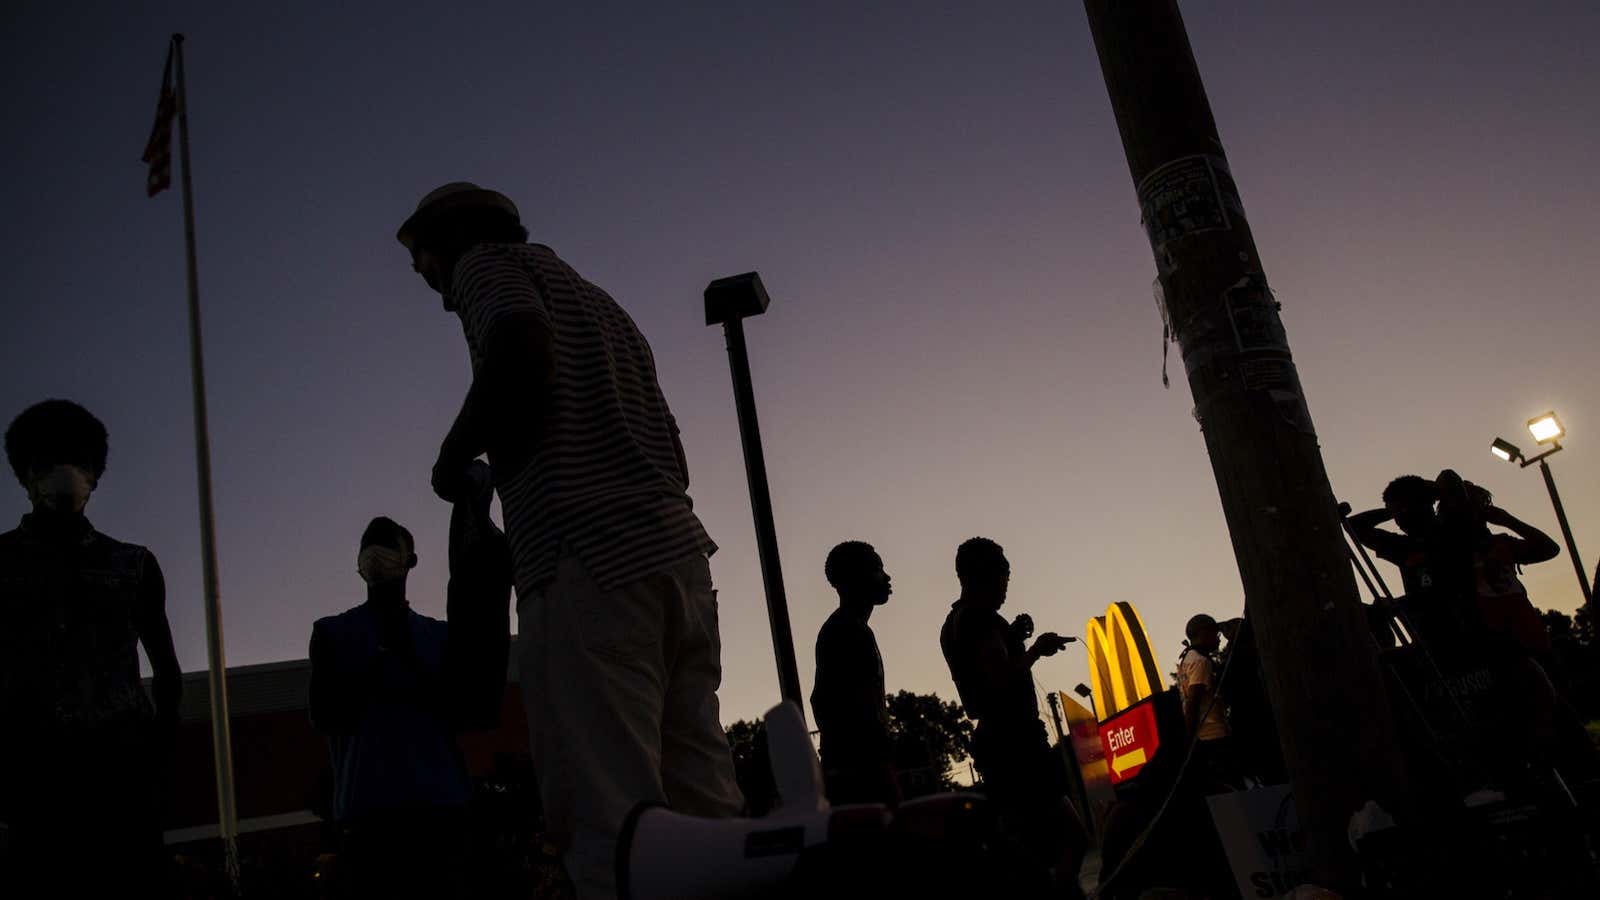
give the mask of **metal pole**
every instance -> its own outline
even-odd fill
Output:
[[[792,701],[800,711],[804,722],[804,704],[779,557],[776,533],[744,332],[741,318],[732,318],[724,323],[738,419],[745,460],[760,562],[778,671],[780,693],[785,700]]]
[[[1366,569],[1357,558],[1354,551],[1350,551],[1347,544],[1347,551],[1350,555],[1350,560],[1357,573],[1367,588],[1375,603],[1383,603],[1385,597],[1378,591]]]
[[[1350,528],[1347,517],[1342,515],[1341,523],[1350,543],[1354,545],[1355,549],[1366,569],[1376,581],[1377,585],[1381,588],[1383,597],[1392,602],[1394,598],[1378,568],[1365,547],[1356,537]]]
[[[1346,505],[1340,505],[1342,530],[1348,539],[1347,546],[1353,545],[1360,558],[1352,555],[1352,562],[1373,595],[1375,603],[1386,608],[1391,613],[1393,624],[1399,625],[1394,631],[1404,644],[1412,644],[1415,639],[1409,619],[1394,597],[1364,545],[1358,540],[1349,525]],[[1373,578],[1381,592],[1373,589]]]
[[[219,586],[216,555],[213,501],[198,286],[190,153],[188,135],[186,88],[183,55],[183,34],[175,34],[176,93],[186,251],[189,324],[204,594],[207,634],[210,705],[219,819],[218,830],[223,843],[225,868],[235,895],[239,891],[236,812]]]
[[[1577,550],[1570,526],[1557,490],[1550,467],[1545,459],[1539,459],[1539,466],[1549,493],[1566,545],[1570,557],[1580,585],[1583,600],[1593,622],[1596,612],[1594,606],[1591,586]]]

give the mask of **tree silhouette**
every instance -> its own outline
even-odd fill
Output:
[[[891,760],[900,774],[902,792],[907,799],[956,787],[951,771],[957,763],[970,756],[973,723],[966,718],[959,704],[943,701],[936,695],[902,691],[886,696],[891,746]],[[738,782],[746,797],[747,813],[754,816],[764,815],[778,802],[771,774],[763,722],[739,719],[726,727]]]
[[[737,720],[725,728],[734,764],[736,780],[745,798],[745,814],[754,817],[765,815],[778,803],[767,747],[764,723],[759,720]]]
[[[892,762],[901,775],[902,791],[907,798],[950,789],[957,785],[950,772],[956,764],[970,756],[973,725],[959,704],[942,700],[935,694],[919,694],[901,691],[887,697]]]
[[[1541,615],[1551,640],[1551,652],[1540,660],[1555,684],[1575,707],[1583,719],[1592,722],[1600,719],[1600,642],[1596,642],[1593,624],[1585,609],[1580,608],[1573,617],[1556,610],[1546,610]]]

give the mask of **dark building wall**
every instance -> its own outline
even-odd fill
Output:
[[[228,669],[228,691],[238,813],[240,821],[309,810],[326,817],[331,811],[332,777],[327,741],[312,728],[308,711],[309,661],[298,661]],[[185,695],[171,770],[172,787],[165,816],[167,830],[216,825],[217,813],[208,685],[205,673],[185,675]],[[494,730],[462,734],[459,739],[470,774],[477,776],[493,772],[497,755],[527,756],[529,743],[525,714],[518,685],[511,681],[504,690],[500,726]]]

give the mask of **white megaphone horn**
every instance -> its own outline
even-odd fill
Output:
[[[641,804],[628,815],[616,846],[617,890],[622,900],[677,900],[681,898],[732,898],[764,895],[789,877],[803,852],[827,842],[833,817],[846,815],[856,829],[875,817],[877,831],[887,827],[890,818],[887,808],[880,805],[831,808],[824,795],[819,761],[809,739],[799,708],[788,700],[770,709],[764,717],[773,774],[781,806],[765,817],[709,819],[683,815],[660,805]]]

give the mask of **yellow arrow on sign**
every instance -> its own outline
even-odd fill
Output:
[[[1113,757],[1110,761],[1110,767],[1115,774],[1120,775],[1129,769],[1145,764],[1148,760],[1145,750],[1141,747]]]

